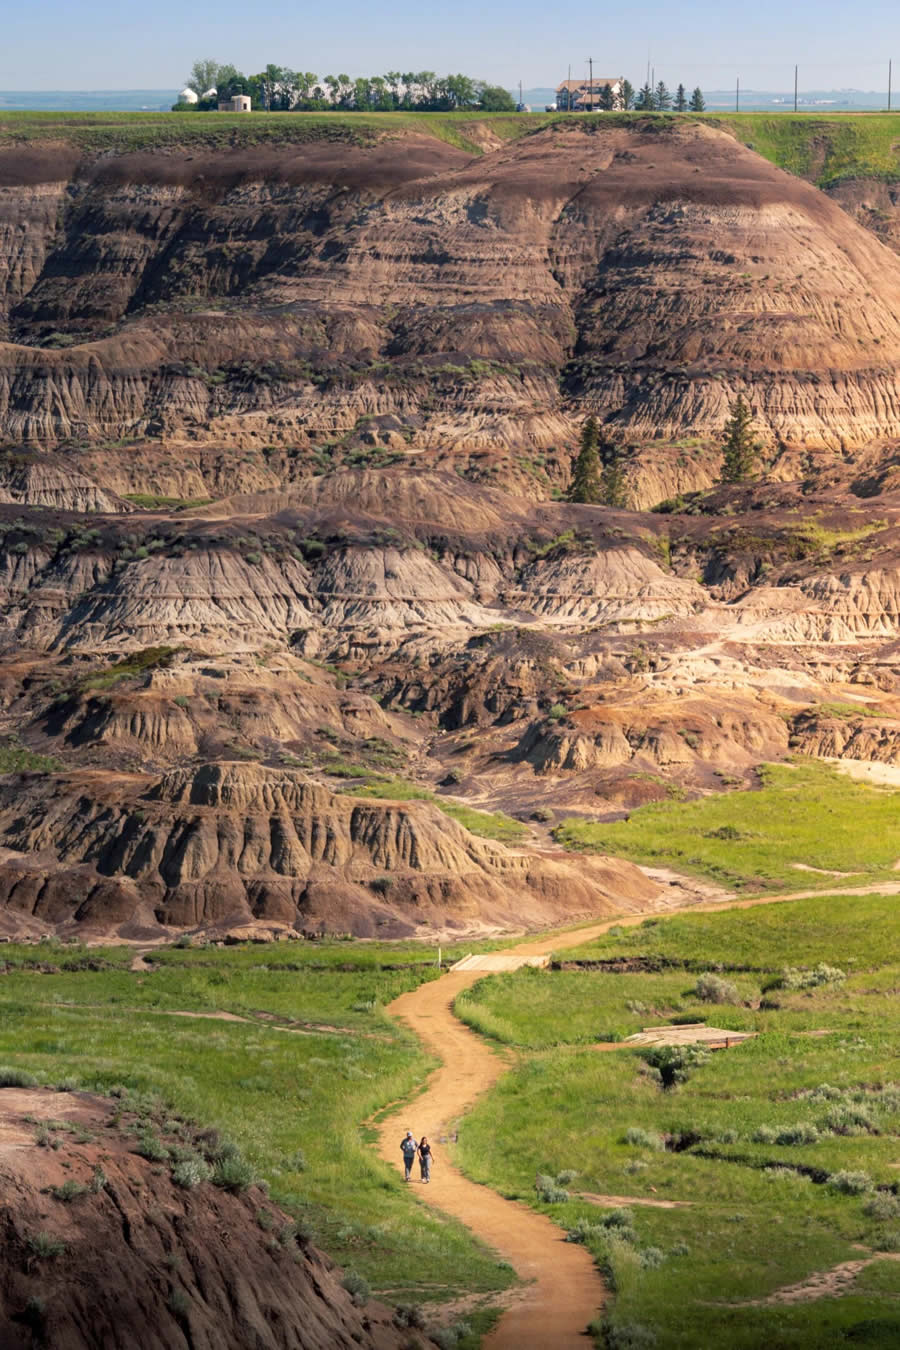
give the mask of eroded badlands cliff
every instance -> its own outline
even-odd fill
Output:
[[[240,926],[388,934],[520,926],[665,903],[665,891],[628,864],[562,853],[547,829],[572,811],[609,819],[665,795],[753,789],[760,762],[799,753],[897,766],[900,749],[900,259],[816,188],[780,172],[715,127],[635,118],[631,124],[558,123],[476,157],[421,134],[334,143],[100,155],[70,144],[0,147],[0,248],[5,342],[0,347],[0,753],[0,926],[4,932],[84,931],[146,937]],[[573,445],[589,410],[621,450],[628,510],[565,502]],[[724,417],[735,392],[748,396],[762,447],[756,478],[743,486],[718,487]]]
[[[749,394],[767,440],[838,448],[900,434],[900,259],[815,188],[774,168],[719,128],[636,119],[632,126],[559,122],[477,158],[424,135],[384,136],[369,145],[332,143],[177,154],[167,151],[95,156],[68,145],[5,146],[0,152],[0,233],[5,259],[0,310],[7,340],[0,348],[0,410],[7,436],[36,444],[146,436],[312,452],[364,431],[393,449],[530,452],[570,442],[586,407],[597,408],[626,437],[644,439],[716,434],[736,390]]]

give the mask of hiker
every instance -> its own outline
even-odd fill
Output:
[[[401,1143],[401,1148],[405,1170],[405,1181],[409,1182],[411,1178],[411,1173],[418,1147],[417,1142],[413,1136],[409,1129]]]
[[[427,1136],[423,1135],[418,1147],[421,1178],[424,1184],[428,1184],[430,1180],[430,1174],[433,1157],[431,1147],[427,1140]]]

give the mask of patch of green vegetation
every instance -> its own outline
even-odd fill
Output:
[[[21,773],[25,772],[47,774],[59,772],[65,767],[55,757],[34,752],[21,745],[13,736],[0,745],[0,774]]]
[[[170,1116],[215,1127],[231,1140],[248,1165],[218,1169],[219,1184],[240,1188],[255,1173],[270,1182],[272,1194],[334,1258],[358,1272],[376,1291],[416,1283],[421,1302],[506,1287],[512,1273],[473,1240],[462,1226],[413,1202],[401,1173],[376,1159],[359,1125],[390,1102],[413,1093],[432,1066],[411,1032],[386,1019],[382,1006],[398,993],[436,975],[433,950],[404,943],[397,953],[390,944],[295,943],[275,948],[170,948],[154,954],[154,972],[136,977],[124,966],[59,972],[51,977],[15,964],[0,981],[0,1060],[52,1084],[76,1076],[82,1086],[103,1092],[161,1099]],[[234,1011],[248,1022],[222,1022],[164,1015],[167,1011]],[[297,1035],[281,1029],[303,1018],[332,1024],[321,1029],[296,1024]],[[183,1184],[207,1184],[182,1168]],[[325,963],[319,971],[303,961]]]
[[[656,1346],[658,1350],[754,1350],[764,1344],[808,1350],[855,1341],[852,1330],[867,1325],[884,1329],[861,1343],[886,1348],[896,1334],[896,1272],[891,1279],[880,1261],[840,1299],[819,1297],[794,1306],[757,1304],[774,1292],[864,1253],[900,1249],[900,1200],[895,1194],[896,1139],[900,1131],[900,1014],[894,994],[900,975],[892,934],[897,922],[893,897],[818,897],[742,911],[654,919],[565,955],[659,958],[683,968],[612,973],[524,970],[482,981],[456,999],[459,1011],[492,1017],[507,1043],[524,1047],[517,1065],[460,1125],[458,1156],[469,1176],[545,1211],[593,1253],[614,1294],[598,1344]],[[616,1024],[623,1032],[671,1018],[673,1006],[705,1015],[691,1000],[698,981],[685,971],[704,962],[726,970],[749,1006],[717,1006],[704,1012],[719,1026],[758,1031],[757,1037],[722,1053],[683,1052],[674,1085],[666,1088],[653,1051],[624,1049],[600,1054],[579,1044],[595,1028]],[[783,965],[821,967],[837,961],[851,971],[845,982],[782,988]],[[673,1209],[633,1205],[614,1214],[581,1198],[581,1193],[623,1195],[649,1202],[677,1202]],[[535,1192],[535,1176],[567,1181],[544,1190],[548,1204]],[[777,987],[769,1007],[755,1007],[761,987]]]
[[[811,711],[819,717],[849,719],[879,717],[883,715],[879,709],[863,704],[834,701],[814,705]]]
[[[806,114],[792,115],[746,114],[711,114],[705,120],[728,130],[738,139],[777,166],[824,187],[834,186],[842,180],[863,177],[894,181],[900,178],[900,116],[895,114],[835,115]]]
[[[568,848],[613,853],[650,865],[667,863],[683,871],[707,876],[733,887],[757,891],[797,885],[797,863],[825,870],[846,872],[859,879],[890,875],[900,853],[900,792],[858,783],[822,762],[797,758],[789,765],[765,765],[758,770],[764,786],[759,791],[733,792],[684,803],[656,802],[633,810],[627,820],[608,824],[569,819],[556,828],[555,837]],[[802,878],[809,889],[832,887],[834,879],[811,872]]]
[[[276,113],[253,112],[250,116],[209,113],[184,114],[109,112],[3,112],[0,116],[0,143],[52,139],[72,142],[86,149],[124,152],[158,147],[201,146],[224,149],[267,143],[293,144],[314,141],[332,141],[363,145],[406,131],[425,133],[474,155],[482,154],[480,127],[486,126],[493,137],[512,140],[551,122],[553,115],[470,112],[448,113]]]
[[[206,498],[187,499],[147,493],[124,494],[126,500],[144,509],[162,509],[176,511],[184,511],[210,505],[214,499]]]
[[[370,777],[369,782],[363,787],[351,789],[352,795],[383,800],[424,800],[430,802],[472,834],[505,843],[517,843],[529,832],[525,825],[502,812],[486,812],[439,796],[420,786],[398,777]]]
[[[134,678],[145,674],[154,669],[164,668],[170,665],[178,649],[166,646],[144,648],[98,674],[87,676],[80,681],[78,687],[83,691],[107,689],[126,679]]]

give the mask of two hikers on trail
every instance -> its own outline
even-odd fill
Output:
[[[425,1135],[418,1143],[409,1129],[401,1142],[401,1150],[405,1171],[405,1181],[410,1182],[413,1165],[417,1155],[419,1159],[421,1178],[426,1185],[430,1180],[431,1165],[433,1157],[431,1147]]]

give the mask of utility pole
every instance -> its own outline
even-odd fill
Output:
[[[525,109],[524,108],[522,82],[520,79],[519,84],[519,104],[521,109]]]
[[[794,95],[794,112],[797,113],[798,109],[798,67],[795,63]]]
[[[566,111],[571,110],[572,104],[571,75],[571,63],[569,63],[568,70],[568,76],[566,94]]]
[[[588,91],[590,102],[590,110],[593,111],[594,107],[594,94],[593,87],[592,64],[592,58],[588,57],[589,71],[589,80]]]
[[[889,60],[888,83],[888,102],[887,109],[889,113],[891,110],[892,86],[892,60]]]
[[[736,83],[736,100],[735,111],[739,113],[740,87],[740,81],[738,75]]]

